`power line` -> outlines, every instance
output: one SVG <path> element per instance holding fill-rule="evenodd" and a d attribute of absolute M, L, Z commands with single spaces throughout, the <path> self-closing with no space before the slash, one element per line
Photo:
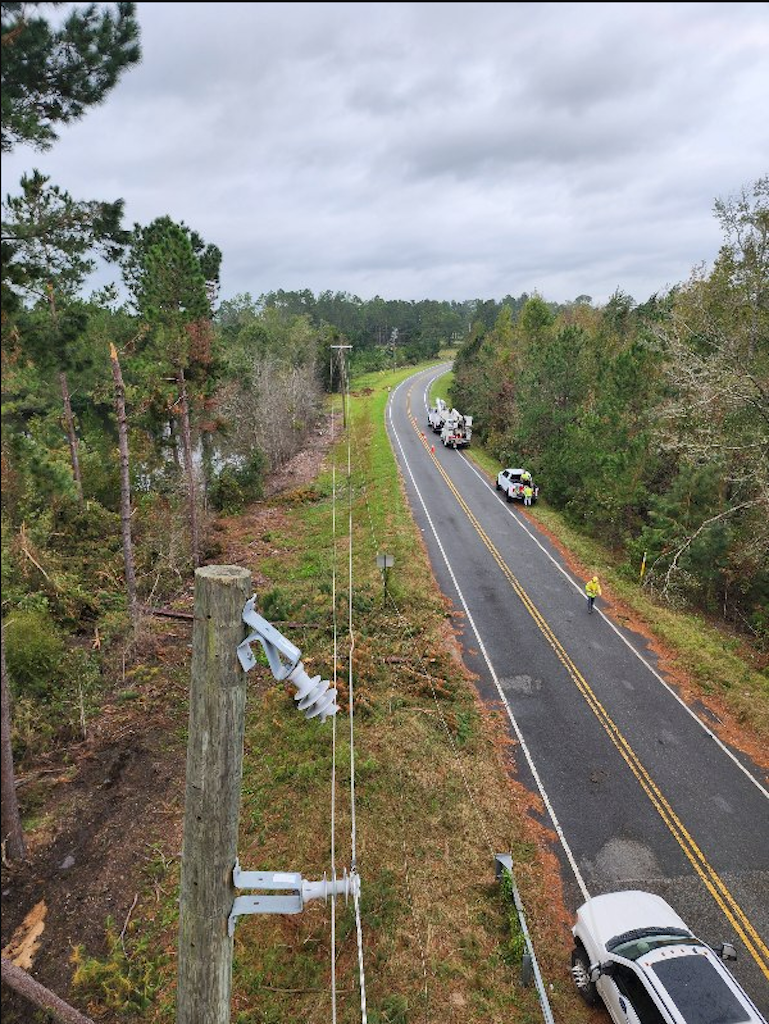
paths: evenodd
<path fill-rule="evenodd" d="M 350 782 L 351 804 L 351 876 L 357 875 L 357 834 L 355 776 L 354 709 L 354 675 L 353 658 L 355 646 L 355 637 L 353 625 L 353 523 L 351 453 L 351 439 L 352 431 L 349 413 L 349 377 L 347 365 L 343 361 L 344 392 L 343 400 L 346 411 L 347 455 L 348 523 L 349 538 L 348 555 L 348 626 L 350 642 L 348 658 L 348 692 L 350 735 Z M 361 1012 L 362 1024 L 367 1024 L 366 990 L 359 894 L 359 887 L 355 886 L 353 896 L 355 913 L 358 953 Z"/>
<path fill-rule="evenodd" d="M 332 350 L 337 350 L 343 418 L 346 434 L 348 514 L 348 633 L 349 639 L 348 662 L 348 699 L 350 754 L 350 764 L 351 864 L 350 871 L 353 882 L 357 881 L 357 832 L 355 774 L 354 695 L 354 662 L 355 636 L 353 624 L 353 527 L 351 431 L 349 413 L 349 374 L 344 352 L 349 350 L 352 346 L 332 346 Z M 353 884 L 352 889 L 355 914 L 362 1024 L 367 1024 L 366 988 L 361 917 L 360 910 L 359 885 Z M 332 460 L 332 515 L 334 552 L 332 562 L 332 597 L 334 604 L 334 636 L 335 674 L 337 652 L 336 567 L 336 453 L 334 444 L 334 454 Z M 335 963 L 332 974 L 333 1021 L 336 1021 L 335 988 Z M 336 735 L 334 731 L 333 771 L 335 780 Z M 331 379 L 333 388 L 333 357 L 332 353 Z M 332 405 L 332 445 L 334 440 L 333 429 L 333 409 Z M 332 940 L 332 957 L 335 958 L 335 946 Z M 332 916 L 332 930 L 335 921 Z"/>
<path fill-rule="evenodd" d="M 336 595 L 336 445 L 334 411 L 332 401 L 331 418 L 332 484 L 332 609 L 333 631 L 333 686 L 337 688 L 338 634 Z M 334 717 L 332 729 L 331 818 L 330 826 L 331 834 L 331 872 L 332 880 L 336 878 L 335 849 L 335 839 L 336 827 L 335 820 L 336 798 L 336 715 Z M 336 901 L 332 899 L 331 908 L 331 984 L 332 1024 L 336 1024 L 337 1014 L 336 987 L 336 915 L 335 911 Z M 333 382 L 333 351 L 330 355 L 330 381 Z"/>

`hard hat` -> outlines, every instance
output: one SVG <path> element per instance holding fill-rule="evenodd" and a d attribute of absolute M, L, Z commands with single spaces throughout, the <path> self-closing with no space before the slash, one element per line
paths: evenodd
<path fill-rule="evenodd" d="M 595 575 L 592 579 L 593 582 L 598 582 L 598 577 L 596 576 Z"/>

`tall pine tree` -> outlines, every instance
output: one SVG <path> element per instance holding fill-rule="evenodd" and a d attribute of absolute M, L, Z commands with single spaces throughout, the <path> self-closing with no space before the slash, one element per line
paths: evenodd
<path fill-rule="evenodd" d="M 42 7 L 65 8 L 64 3 L 2 2 L 2 150 L 10 152 L 18 142 L 47 150 L 57 138 L 56 126 L 69 123 L 82 117 L 87 108 L 100 103 L 116 84 L 122 73 L 140 60 L 139 30 L 134 3 L 118 2 L 116 11 L 101 9 L 102 5 L 76 6 L 59 28 L 54 28 L 38 12 Z"/>
<path fill-rule="evenodd" d="M 178 392 L 172 406 L 178 410 L 186 481 L 192 560 L 194 567 L 200 563 L 200 549 L 188 374 L 196 374 L 210 359 L 210 329 L 212 284 L 217 281 L 221 255 L 215 246 L 204 246 L 199 235 L 163 216 L 145 228 L 134 228 L 133 241 L 125 262 L 125 278 L 140 314 L 152 328 L 151 343 L 158 358 L 171 366 Z"/>

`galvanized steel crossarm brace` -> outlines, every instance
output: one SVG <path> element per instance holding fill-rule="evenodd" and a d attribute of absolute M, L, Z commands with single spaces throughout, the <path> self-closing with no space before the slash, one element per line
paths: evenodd
<path fill-rule="evenodd" d="M 300 873 L 292 872 L 242 871 L 237 860 L 233 872 L 233 883 L 236 889 L 257 889 L 276 894 L 241 895 L 235 898 L 228 920 L 228 935 L 233 936 L 237 917 L 251 914 L 296 914 L 302 911 L 306 902 L 313 899 L 327 900 L 343 894 L 345 902 L 360 895 L 360 879 L 356 872 L 348 874 L 346 869 L 341 877 L 329 880 L 326 876 L 320 881 L 305 881 Z"/>

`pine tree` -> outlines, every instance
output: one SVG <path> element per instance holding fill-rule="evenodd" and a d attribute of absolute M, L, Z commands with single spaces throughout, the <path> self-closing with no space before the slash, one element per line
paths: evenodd
<path fill-rule="evenodd" d="M 21 195 L 8 197 L 3 206 L 2 236 L 4 262 L 9 271 L 3 282 L 3 310 L 17 312 L 21 303 L 32 303 L 47 311 L 47 331 L 25 334 L 22 340 L 34 360 L 44 369 L 51 369 L 60 388 L 74 481 L 79 501 L 84 500 L 78 450 L 79 444 L 72 407 L 68 374 L 72 363 L 71 350 L 73 342 L 72 322 L 65 317 L 66 310 L 72 305 L 87 276 L 95 267 L 95 254 L 112 261 L 120 254 L 128 235 L 120 226 L 124 202 L 76 201 L 65 191 L 49 183 L 49 178 L 36 171 L 21 178 Z"/>
<path fill-rule="evenodd" d="M 143 229 L 137 225 L 134 230 L 133 241 L 124 263 L 124 275 L 140 314 L 153 330 L 152 344 L 159 359 L 171 365 L 178 389 L 174 405 L 178 408 L 186 481 L 193 566 L 199 565 L 200 548 L 189 392 L 190 376 L 203 375 L 210 360 L 210 342 L 211 298 L 218 275 L 221 254 L 215 246 L 205 246 L 199 236 L 164 216 Z"/>
<path fill-rule="evenodd" d="M 80 119 L 88 108 L 101 103 L 125 70 L 140 61 L 139 29 L 134 3 L 118 2 L 116 14 L 95 4 L 77 8 L 70 13 L 60 28 L 53 28 L 40 14 L 29 16 L 43 6 L 64 7 L 63 3 L 2 2 L 2 150 L 11 151 L 17 143 L 27 143 L 39 149 L 48 149 L 57 138 L 56 126 Z"/>

